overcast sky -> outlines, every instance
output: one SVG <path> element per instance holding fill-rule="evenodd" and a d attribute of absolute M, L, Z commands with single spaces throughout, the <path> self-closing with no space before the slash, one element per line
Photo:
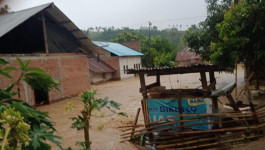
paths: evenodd
<path fill-rule="evenodd" d="M 6 0 L 3 2 L 8 4 L 12 11 L 16 11 L 52 2 L 74 22 L 79 28 L 84 29 L 97 26 L 106 27 L 114 26 L 116 28 L 127 27 L 134 28 L 138 28 L 142 26 L 148 27 L 148 21 L 151 21 L 153 26 L 157 26 L 160 30 L 161 29 L 174 26 L 178 26 L 182 25 L 182 30 L 185 29 L 192 24 L 197 24 L 202 21 L 206 18 L 206 5 L 205 0 L 52 0 Z"/>

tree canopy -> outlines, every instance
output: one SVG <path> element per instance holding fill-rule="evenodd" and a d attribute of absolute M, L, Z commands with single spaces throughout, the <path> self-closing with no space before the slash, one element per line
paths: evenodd
<path fill-rule="evenodd" d="M 234 0 L 206 0 L 207 3 L 208 15 L 205 21 L 200 23 L 200 26 L 195 28 L 190 28 L 187 33 L 186 38 L 189 46 L 194 49 L 198 53 L 202 55 L 203 59 L 209 61 L 214 64 L 221 65 L 225 67 L 231 71 L 233 70 L 235 61 L 239 61 L 243 62 L 250 67 L 257 68 L 258 66 L 264 58 L 265 54 L 265 40 L 264 36 L 265 22 L 265 14 L 262 12 L 265 12 L 265 0 L 240 0 L 242 1 Z"/>
<path fill-rule="evenodd" d="M 258 69 L 264 60 L 265 52 L 265 0 L 259 1 L 255 0 L 249 1 L 241 1 L 237 4 L 231 3 L 231 9 L 225 13 L 223 22 L 217 25 L 216 28 L 219 34 L 219 41 L 211 43 L 211 49 L 212 51 L 211 58 L 215 63 L 223 65 L 229 67 L 234 64 L 227 63 L 223 60 L 224 58 L 230 62 L 234 62 L 238 60 L 243 62 L 249 67 L 253 69 Z"/>

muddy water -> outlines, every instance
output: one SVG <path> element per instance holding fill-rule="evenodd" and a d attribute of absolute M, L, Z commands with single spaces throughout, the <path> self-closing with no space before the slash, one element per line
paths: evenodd
<path fill-rule="evenodd" d="M 102 110 L 102 112 L 95 112 L 94 115 L 104 114 L 105 118 L 92 117 L 91 121 L 90 132 L 91 139 L 92 143 L 92 149 L 105 150 L 132 150 L 137 149 L 128 142 L 120 143 L 120 134 L 122 133 L 117 127 L 122 125 L 131 124 L 133 123 L 134 119 L 137 109 L 141 107 L 140 101 L 142 98 L 141 94 L 139 93 L 140 83 L 138 76 L 120 81 L 109 82 L 102 84 L 98 85 L 94 85 L 90 88 L 97 91 L 96 97 L 102 98 L 106 97 L 117 102 L 121 103 L 121 111 L 126 112 L 129 117 L 127 118 L 123 117 L 119 117 L 112 115 L 106 110 Z M 71 124 L 70 118 L 76 116 L 81 113 L 82 107 L 82 103 L 78 97 L 74 97 L 56 103 L 44 106 L 38 107 L 39 110 L 44 111 L 48 111 L 52 119 L 55 123 L 56 128 L 59 136 L 63 137 L 62 143 L 64 147 L 71 146 L 74 150 L 79 148 L 75 145 L 76 141 L 83 141 L 83 137 L 84 135 L 82 131 L 78 131 L 70 128 Z M 201 86 L 199 74 L 186 74 L 184 75 L 169 75 L 161 76 L 161 84 L 168 89 L 175 88 L 196 88 Z M 234 74 L 222 73 L 216 73 L 217 87 L 219 87 L 231 82 L 233 82 L 235 77 Z M 75 104 L 75 109 L 71 112 L 64 110 L 64 107 L 67 102 L 71 102 Z M 239 68 L 238 75 L 238 84 L 242 85 L 244 80 L 243 75 L 243 70 Z M 146 80 L 147 84 L 153 83 L 156 79 L 153 77 L 147 77 Z M 142 113 L 139 118 L 139 124 L 143 123 Z M 52 148 L 56 150 L 56 147 Z M 102 126 L 104 128 L 101 130 Z"/>

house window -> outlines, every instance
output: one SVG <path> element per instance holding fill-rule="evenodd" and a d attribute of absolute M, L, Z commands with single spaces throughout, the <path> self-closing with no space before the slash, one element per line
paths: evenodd
<path fill-rule="evenodd" d="M 125 65 L 123 65 L 123 70 L 125 75 L 125 69 L 126 71 Z"/>

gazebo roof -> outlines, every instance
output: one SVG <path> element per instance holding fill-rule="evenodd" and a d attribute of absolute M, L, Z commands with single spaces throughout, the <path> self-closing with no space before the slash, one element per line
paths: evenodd
<path fill-rule="evenodd" d="M 227 70 L 223 67 L 218 66 L 214 65 L 195 65 L 193 66 L 174 67 L 159 67 L 151 68 L 133 69 L 127 69 L 126 72 L 128 74 L 146 74 L 149 76 L 158 75 L 162 75 L 179 74 L 193 73 L 206 72 L 218 72 L 225 71 Z"/>

